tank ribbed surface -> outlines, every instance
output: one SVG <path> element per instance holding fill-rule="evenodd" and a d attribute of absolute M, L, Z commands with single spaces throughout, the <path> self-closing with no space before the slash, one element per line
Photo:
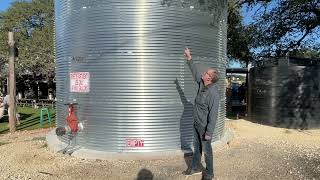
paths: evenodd
<path fill-rule="evenodd" d="M 225 106 L 225 82 L 226 46 L 226 15 L 227 7 L 226 0 L 212 1 L 212 14 L 208 13 L 207 4 L 199 4 L 192 1 L 183 1 L 135 0 L 110 0 L 106 1 L 96 0 L 56 0 L 55 6 L 56 10 L 56 42 L 57 116 L 57 127 L 66 125 L 67 107 L 65 103 L 74 102 L 78 103 L 77 117 L 84 123 L 84 130 L 79 133 L 76 140 L 77 144 L 83 148 L 113 152 L 145 152 L 190 149 L 192 142 L 192 106 L 196 92 L 196 85 L 193 81 L 190 71 L 183 56 L 183 49 L 187 46 L 191 49 L 195 63 L 204 63 L 219 69 L 222 79 L 219 83 L 221 98 L 219 114 L 219 118 L 213 140 L 219 139 L 224 130 Z M 70 92 L 70 76 L 71 72 L 90 72 L 90 92 L 84 93 L 78 93 Z M 128 139 L 144 139 L 144 147 L 128 147 L 126 143 Z M 67 141 L 63 137 L 61 141 Z"/>

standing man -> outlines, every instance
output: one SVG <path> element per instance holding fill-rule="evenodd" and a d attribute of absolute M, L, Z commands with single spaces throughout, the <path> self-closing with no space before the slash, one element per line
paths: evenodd
<path fill-rule="evenodd" d="M 193 110 L 194 128 L 193 127 L 194 138 L 193 142 L 194 148 L 192 163 L 191 169 L 186 170 L 186 175 L 191 175 L 195 174 L 202 173 L 202 179 L 205 180 L 213 179 L 214 175 L 213 168 L 213 155 L 211 143 L 213 133 L 217 119 L 219 104 L 219 98 L 218 87 L 216 84 L 219 78 L 219 74 L 217 70 L 213 68 L 206 68 L 202 73 L 200 68 L 193 64 L 191 53 L 189 49 L 185 47 L 184 54 L 186 58 L 195 80 L 198 84 L 198 90 Z M 202 171 L 201 158 L 203 151 L 206 165 L 206 169 Z"/>

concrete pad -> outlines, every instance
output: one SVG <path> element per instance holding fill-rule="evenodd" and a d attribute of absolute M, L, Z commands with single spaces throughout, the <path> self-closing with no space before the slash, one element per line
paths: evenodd
<path fill-rule="evenodd" d="M 165 151 L 153 152 L 139 152 L 131 153 L 111 152 L 101 151 L 89 149 L 78 147 L 74 147 L 74 150 L 71 149 L 69 154 L 76 157 L 84 159 L 89 159 L 112 160 L 146 160 L 165 159 L 172 158 L 170 157 L 182 156 L 186 153 L 192 153 L 190 152 L 184 152 L 181 150 L 171 151 L 163 152 Z M 63 152 L 65 148 L 69 145 L 58 139 L 55 133 L 55 129 L 54 129 L 48 133 L 46 137 L 49 149 L 54 152 Z M 234 134 L 231 130 L 227 129 L 224 133 L 221 139 L 212 143 L 213 148 L 219 145 L 227 144 L 234 136 Z"/>

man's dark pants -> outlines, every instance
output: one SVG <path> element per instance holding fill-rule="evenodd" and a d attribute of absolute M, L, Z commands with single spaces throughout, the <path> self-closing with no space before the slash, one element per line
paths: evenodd
<path fill-rule="evenodd" d="M 193 158 L 192 163 L 192 167 L 190 167 L 194 170 L 201 168 L 201 161 L 202 151 L 204 154 L 206 166 L 206 169 L 204 173 L 205 177 L 209 179 L 212 179 L 214 175 L 213 172 L 213 155 L 211 143 L 211 140 L 205 140 L 203 136 L 205 132 L 203 131 L 205 130 L 200 130 L 203 128 L 197 128 L 195 125 L 193 129 L 194 137 L 194 141 L 193 139 L 194 147 Z"/>

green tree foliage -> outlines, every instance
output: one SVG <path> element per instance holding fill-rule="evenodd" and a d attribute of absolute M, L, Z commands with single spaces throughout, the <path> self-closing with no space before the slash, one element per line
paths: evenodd
<path fill-rule="evenodd" d="M 318 49 L 302 48 L 303 49 L 295 50 L 294 50 L 290 52 L 290 56 L 300 57 L 309 58 L 320 58 L 320 50 Z"/>
<path fill-rule="evenodd" d="M 320 44 L 319 40 L 320 30 L 320 4 L 319 0 L 247 0 L 239 0 L 239 5 L 248 5 L 249 7 L 260 6 L 260 9 L 256 12 L 253 24 L 257 30 L 253 43 L 255 48 L 259 49 L 259 56 L 284 56 L 290 54 L 289 52 L 293 51 L 297 52 L 299 49 L 306 48 L 317 50 L 316 47 Z"/>
<path fill-rule="evenodd" d="M 5 58 L 0 57 L 0 81 L 4 78 L 8 77 L 7 76 L 8 70 L 7 72 L 8 69 L 6 65 L 7 65 L 6 62 Z"/>
<path fill-rule="evenodd" d="M 19 59 L 18 57 L 15 64 L 17 72 L 17 75 L 28 73 L 40 73 L 45 74 L 54 70 L 54 50 L 53 46 L 54 16 L 54 4 L 53 0 L 34 0 L 32 1 L 19 1 L 13 2 L 11 7 L 0 15 L 0 58 L 7 60 L 8 56 L 8 46 L 7 41 L 8 35 L 8 31 L 12 31 L 15 32 L 15 38 L 16 44 L 19 50 Z"/>
<path fill-rule="evenodd" d="M 246 64 L 247 66 L 248 62 L 249 62 L 253 60 L 253 56 L 250 50 L 252 46 L 253 39 L 253 35 L 255 32 L 255 30 L 253 26 L 247 26 L 243 25 L 243 18 L 240 11 L 241 11 L 241 6 L 235 0 L 232 0 L 228 1 L 228 32 L 227 37 L 228 35 L 227 43 L 228 53 L 228 58 L 229 60 L 241 62 Z"/>

